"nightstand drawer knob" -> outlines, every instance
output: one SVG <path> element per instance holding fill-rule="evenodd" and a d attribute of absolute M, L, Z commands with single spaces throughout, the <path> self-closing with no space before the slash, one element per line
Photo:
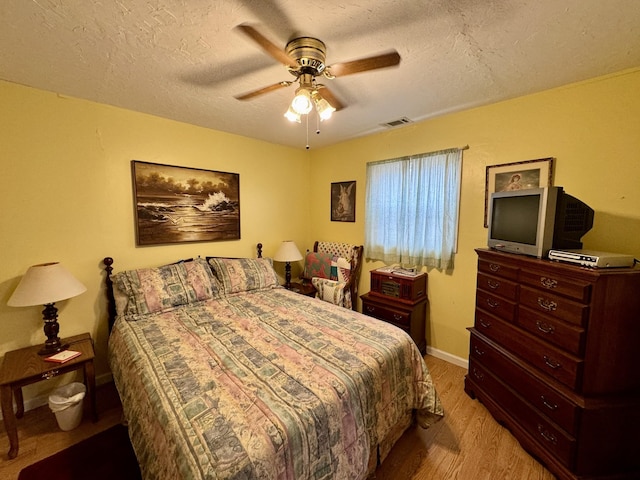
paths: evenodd
<path fill-rule="evenodd" d="M 44 372 L 41 376 L 41 378 L 45 379 L 49 379 L 59 375 L 59 370 L 51 370 L 47 372 Z"/>

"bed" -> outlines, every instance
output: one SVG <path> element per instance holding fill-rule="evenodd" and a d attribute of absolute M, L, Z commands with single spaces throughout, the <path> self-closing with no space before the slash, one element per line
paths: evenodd
<path fill-rule="evenodd" d="M 203 258 L 199 257 L 159 267 L 113 272 L 113 259 L 105 259 L 110 307 L 109 363 L 144 479 L 363 479 L 372 474 L 404 431 L 415 422 L 426 429 L 442 417 L 443 411 L 426 365 L 414 343 L 404 332 L 382 321 L 281 288 L 269 258 Z"/>

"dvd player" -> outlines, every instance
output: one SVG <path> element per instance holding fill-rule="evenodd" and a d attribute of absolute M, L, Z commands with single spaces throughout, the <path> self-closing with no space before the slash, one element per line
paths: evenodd
<path fill-rule="evenodd" d="M 636 261 L 632 255 L 587 250 L 558 250 L 550 249 L 548 255 L 549 260 L 566 262 L 594 268 L 632 267 Z"/>

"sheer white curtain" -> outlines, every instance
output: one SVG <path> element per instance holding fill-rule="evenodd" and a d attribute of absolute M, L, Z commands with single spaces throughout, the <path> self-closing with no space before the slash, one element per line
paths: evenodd
<path fill-rule="evenodd" d="M 460 148 L 441 151 L 367 164 L 365 235 L 365 256 L 369 259 L 393 263 L 449 269 L 453 267 L 457 238 L 462 156 Z"/>

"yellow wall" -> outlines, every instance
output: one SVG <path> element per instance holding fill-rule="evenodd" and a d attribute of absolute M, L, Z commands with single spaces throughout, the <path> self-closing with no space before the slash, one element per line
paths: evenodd
<path fill-rule="evenodd" d="M 459 247 L 454 272 L 429 271 L 429 313 L 427 339 L 430 346 L 459 358 L 467 357 L 468 339 L 466 328 L 473 323 L 476 248 L 486 244 L 486 230 L 483 226 L 485 166 L 551 156 L 556 158 L 554 182 L 596 209 L 595 227 L 584 239 L 586 248 L 629 253 L 640 258 L 640 158 L 640 68 L 619 74 L 442 117 L 310 152 L 287 148 L 91 102 L 69 98 L 0 81 L 0 226 L 0 353 L 44 341 L 40 307 L 11 308 L 5 304 L 27 268 L 35 263 L 58 260 L 89 288 L 82 296 L 58 303 L 62 336 L 90 331 L 96 340 L 98 374 L 106 373 L 106 317 L 101 259 L 113 255 L 117 269 L 156 265 L 194 255 L 253 255 L 255 242 L 264 242 L 266 255 L 273 255 L 281 240 L 294 239 L 302 251 L 316 239 L 363 243 L 365 176 L 366 162 L 469 144 L 464 154 Z M 137 248 L 135 243 L 130 163 L 131 159 L 240 173 L 242 240 Z M 330 222 L 330 182 L 357 180 L 356 223 Z M 369 270 L 382 264 L 366 262 L 360 284 L 361 294 L 369 290 Z M 29 387 L 27 398 L 48 387 Z"/>
<path fill-rule="evenodd" d="M 50 93 L 0 81 L 0 204 L 0 355 L 16 348 L 44 342 L 41 307 L 7 307 L 6 302 L 29 266 L 48 261 L 61 261 L 89 290 L 78 297 L 57 303 L 61 337 L 89 331 L 96 341 L 98 375 L 108 371 L 106 360 L 107 329 L 101 260 L 112 255 L 117 269 L 156 265 L 197 255 L 224 255 L 253 256 L 256 242 L 263 242 L 265 255 L 273 255 L 281 240 L 292 239 L 303 245 L 306 241 L 308 215 L 303 201 L 297 209 L 291 209 L 291 198 L 304 198 L 306 189 L 303 181 L 308 178 L 309 160 L 305 151 L 287 148 L 91 102 L 63 97 Z M 135 244 L 134 215 L 130 161 L 134 159 L 152 162 L 240 173 L 241 240 L 137 248 Z M 34 386 L 27 393 L 46 387 Z"/>
<path fill-rule="evenodd" d="M 313 238 L 326 239 L 342 238 L 361 244 L 364 240 L 364 205 L 366 162 L 455 147 L 470 146 L 463 154 L 463 166 L 459 241 L 454 270 L 450 273 L 430 269 L 428 286 L 429 304 L 427 339 L 429 346 L 458 357 L 466 358 L 468 351 L 468 327 L 473 324 L 476 257 L 474 248 L 486 246 L 487 230 L 483 227 L 485 178 L 486 166 L 549 157 L 555 157 L 554 184 L 587 203 L 596 211 L 593 230 L 583 237 L 584 248 L 631 254 L 640 259 L 640 69 L 605 77 L 438 118 L 312 152 L 312 194 L 318 201 L 312 204 L 311 216 L 314 220 L 310 233 Z M 329 221 L 329 182 L 356 180 L 356 224 L 348 224 Z M 360 294 L 369 291 L 369 271 L 383 264 L 368 262 L 364 264 L 360 285 Z"/>

